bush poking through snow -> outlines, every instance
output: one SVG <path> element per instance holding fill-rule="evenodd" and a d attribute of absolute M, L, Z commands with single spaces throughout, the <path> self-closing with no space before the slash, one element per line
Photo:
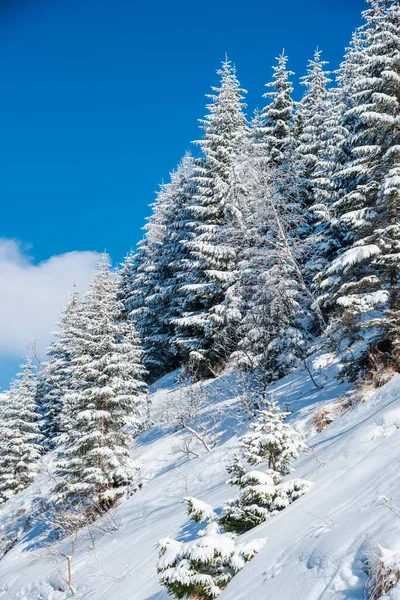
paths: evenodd
<path fill-rule="evenodd" d="M 364 403 L 375 391 L 374 386 L 368 383 L 362 382 L 350 395 L 342 394 L 334 401 L 329 403 L 314 413 L 311 423 L 317 433 L 319 433 L 334 421 L 339 416 L 352 407 L 359 403 Z"/>
<path fill-rule="evenodd" d="M 312 418 L 312 425 L 317 433 L 322 432 L 327 426 L 333 422 L 335 418 L 339 415 L 341 411 L 334 407 L 330 406 L 317 410 L 314 414 Z"/>
<path fill-rule="evenodd" d="M 366 570 L 369 576 L 366 586 L 366 597 L 370 600 L 377 600 L 383 596 L 394 587 L 400 579 L 400 554 L 381 546 L 377 545 L 374 551 L 369 554 L 367 559 Z"/>
<path fill-rule="evenodd" d="M 264 545 L 265 541 L 260 539 L 245 543 L 237 544 L 234 535 L 227 533 L 221 533 L 219 527 L 215 522 L 211 522 L 205 529 L 199 532 L 199 538 L 189 542 L 181 542 L 168 538 L 160 540 L 157 546 L 159 550 L 159 558 L 157 569 L 160 576 L 160 582 L 169 592 L 179 599 L 189 598 L 199 600 L 213 600 L 218 597 L 234 575 L 244 567 L 246 562 L 250 561 Z"/>
<path fill-rule="evenodd" d="M 184 497 L 184 503 L 186 504 L 187 510 L 188 515 L 191 516 L 192 520 L 198 523 L 201 523 L 205 521 L 212 522 L 216 517 L 215 513 L 210 505 L 204 502 L 193 497 Z"/>
<path fill-rule="evenodd" d="M 251 471 L 247 472 L 240 463 L 237 469 L 238 461 L 229 467 L 233 477 L 227 482 L 240 487 L 240 495 L 237 499 L 226 502 L 219 523 L 228 531 L 243 533 L 264 522 L 307 492 L 311 485 L 307 480 L 295 479 L 287 481 L 282 481 L 282 476 L 277 472 L 270 469 L 264 471 Z"/>

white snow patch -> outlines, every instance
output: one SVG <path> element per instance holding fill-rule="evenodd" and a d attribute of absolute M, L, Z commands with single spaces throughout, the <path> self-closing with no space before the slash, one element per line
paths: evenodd
<path fill-rule="evenodd" d="M 377 245 L 371 244 L 369 245 L 359 246 L 351 248 L 340 255 L 333 261 L 327 272 L 331 274 L 340 271 L 346 270 L 353 265 L 361 262 L 371 257 L 381 254 L 380 248 Z"/>

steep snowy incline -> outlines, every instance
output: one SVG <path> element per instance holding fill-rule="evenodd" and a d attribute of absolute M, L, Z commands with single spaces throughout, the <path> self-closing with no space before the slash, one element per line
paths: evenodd
<path fill-rule="evenodd" d="M 225 600 L 246 600 L 259 598 L 319 600 L 336 600 L 363 599 L 367 576 L 364 570 L 365 559 L 377 543 L 395 550 L 400 550 L 400 520 L 390 511 L 384 498 L 392 499 L 395 504 L 400 504 L 400 376 L 396 376 L 393 380 L 375 393 L 366 403 L 358 405 L 336 420 L 320 435 L 310 441 L 324 465 L 306 457 L 300 460 L 295 474 L 315 482 L 310 492 L 297 502 L 265 524 L 257 528 L 257 535 L 268 539 L 264 549 L 232 582 L 221 598 Z M 400 586 L 385 597 L 400 599 Z"/>
<path fill-rule="evenodd" d="M 363 599 L 366 576 L 363 572 L 363 557 L 373 543 L 378 542 L 393 549 L 400 549 L 400 522 L 383 504 L 382 496 L 392 497 L 400 502 L 400 476 L 399 472 L 400 376 L 396 376 L 391 382 L 373 394 L 367 402 L 358 404 L 340 416 L 321 433 L 307 440 L 316 454 L 301 457 L 297 464 L 295 476 L 307 478 L 314 482 L 310 492 L 265 524 L 247 533 L 244 539 L 267 537 L 266 547 L 233 580 L 220 597 L 235 600 L 253 600 L 266 597 L 276 600 Z M 235 495 L 235 490 L 227 486 L 225 465 L 235 450 L 243 427 L 232 415 L 237 409 L 234 376 L 229 374 L 204 384 L 209 400 L 207 411 L 225 415 L 218 427 L 218 444 L 213 450 L 194 460 L 187 460 L 171 451 L 180 434 L 174 433 L 160 420 L 177 393 L 174 373 L 154 386 L 152 417 L 156 424 L 139 437 L 132 450 L 133 457 L 140 462 L 143 487 L 117 509 L 114 523 L 95 528 L 93 541 L 87 530 L 80 534 L 72 564 L 73 582 L 78 598 L 86 600 L 166 600 L 171 597 L 158 584 L 156 571 L 157 553 L 154 546 L 160 538 L 169 536 L 189 540 L 200 527 L 192 523 L 184 513 L 183 496 L 194 496 L 209 503 L 219 512 L 224 502 Z M 39 479 L 27 490 L 9 501 L 0 511 L 0 529 L 18 533 L 18 541 L 0 562 L 0 600 L 64 600 L 71 597 L 43 543 L 43 532 L 32 517 L 32 500 L 40 513 L 40 502 L 48 499 L 53 482 L 51 472 L 53 458 L 50 454 Z M 283 407 L 286 402 L 293 413 L 289 419 L 303 432 L 310 431 L 310 419 L 317 409 L 330 404 L 349 389 L 336 381 L 337 365 L 332 365 L 320 371 L 316 381 L 324 387 L 317 390 L 305 369 L 300 369 L 270 388 Z M 68 554 L 68 542 L 55 544 Z"/>

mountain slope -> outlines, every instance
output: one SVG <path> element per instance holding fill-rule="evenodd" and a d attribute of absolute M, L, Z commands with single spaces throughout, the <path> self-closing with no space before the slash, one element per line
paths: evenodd
<path fill-rule="evenodd" d="M 237 575 L 222 594 L 221 599 L 248 600 L 264 597 L 276 600 L 363 599 L 366 576 L 362 569 L 365 555 L 376 541 L 395 550 L 400 544 L 400 522 L 384 504 L 383 495 L 400 501 L 400 479 L 398 473 L 400 449 L 400 376 L 395 376 L 392 381 L 373 393 L 367 400 L 348 409 L 321 433 L 307 439 L 315 454 L 303 455 L 297 463 L 295 476 L 310 479 L 314 485 L 306 495 L 277 516 L 243 536 L 247 539 L 264 537 L 268 540 L 260 554 Z M 158 585 L 156 572 L 157 552 L 153 545 L 163 536 L 190 539 L 200 527 L 188 520 L 182 502 L 183 496 L 195 496 L 211 504 L 219 512 L 224 502 L 235 495 L 235 490 L 226 485 L 226 463 L 237 448 L 238 437 L 245 427 L 232 416 L 238 411 L 234 374 L 228 374 L 204 384 L 203 389 L 209 399 L 207 412 L 218 415 L 218 443 L 212 451 L 194 460 L 188 460 L 171 451 L 180 435 L 161 422 L 167 408 L 179 392 L 174 373 L 159 381 L 152 389 L 152 419 L 156 424 L 139 437 L 132 448 L 132 456 L 141 463 L 141 488 L 118 508 L 112 522 L 106 519 L 102 528 L 80 532 L 72 564 L 73 582 L 78 598 L 102 600 L 167 600 L 168 594 Z M 18 537 L 18 541 L 0 562 L 0 599 L 63 600 L 71 596 L 45 546 L 43 529 L 32 514 L 32 505 L 40 513 L 41 502 L 46 501 L 53 483 L 51 474 L 53 455 L 46 457 L 42 474 L 31 487 L 9 501 L 0 511 L 0 526 L 9 538 Z M 339 365 L 334 364 L 320 371 L 317 380 L 323 389 L 316 389 L 305 369 L 300 369 L 269 388 L 282 405 L 289 404 L 293 424 L 304 433 L 311 431 L 311 419 L 316 410 L 333 402 L 349 389 L 335 380 Z M 66 553 L 70 552 L 68 542 L 56 544 Z M 65 570 L 65 561 L 61 560 L 58 566 Z"/>

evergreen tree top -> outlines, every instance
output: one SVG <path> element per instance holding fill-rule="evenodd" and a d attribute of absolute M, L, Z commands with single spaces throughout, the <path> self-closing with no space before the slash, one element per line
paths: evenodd
<path fill-rule="evenodd" d="M 272 67 L 273 71 L 273 81 L 266 84 L 266 87 L 274 88 L 278 91 L 267 92 L 262 96 L 267 98 L 276 99 L 280 94 L 285 93 L 289 95 L 293 92 L 293 85 L 289 79 L 295 73 L 287 68 L 288 57 L 283 49 L 281 54 L 276 58 L 277 64 Z"/>
<path fill-rule="evenodd" d="M 209 112 L 204 119 L 200 119 L 201 127 L 204 132 L 204 139 L 195 142 L 206 152 L 206 148 L 210 145 L 213 147 L 217 145 L 218 139 L 213 137 L 216 135 L 224 135 L 237 134 L 237 127 L 247 127 L 247 122 L 244 111 L 247 105 L 243 102 L 244 96 L 247 92 L 245 89 L 241 88 L 236 73 L 236 68 L 226 57 L 217 73 L 220 77 L 220 86 L 211 88 L 214 93 L 205 95 L 213 101 L 206 106 Z"/>
<path fill-rule="evenodd" d="M 326 71 L 324 68 L 329 62 L 321 60 L 322 51 L 317 48 L 314 53 L 313 58 L 308 61 L 307 74 L 300 78 L 301 83 L 306 89 L 304 97 L 300 102 L 300 107 L 312 110 L 313 104 L 322 97 L 326 98 L 328 94 L 327 87 L 332 80 L 328 77 L 331 71 Z"/>

